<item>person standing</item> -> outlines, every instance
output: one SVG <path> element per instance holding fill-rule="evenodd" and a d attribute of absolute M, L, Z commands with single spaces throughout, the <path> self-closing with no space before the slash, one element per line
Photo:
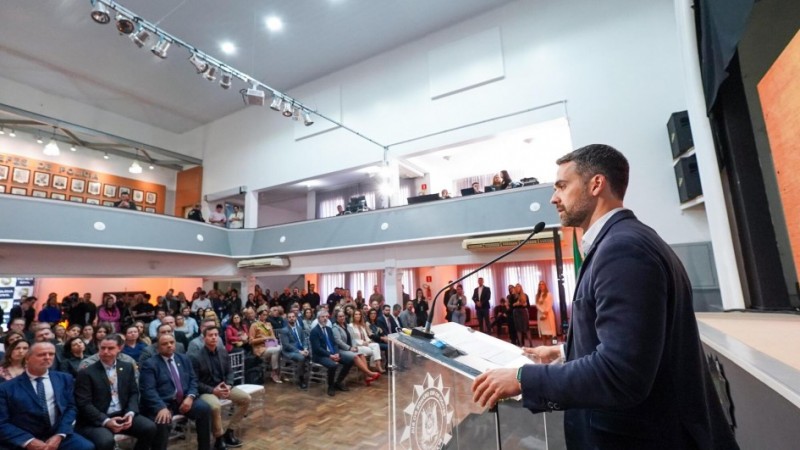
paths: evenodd
<path fill-rule="evenodd" d="M 515 369 L 491 370 L 477 377 L 472 386 L 474 400 L 484 406 L 496 403 L 500 399 L 522 394 L 523 405 L 534 412 L 563 409 L 565 438 L 569 449 L 606 449 L 629 448 L 666 449 L 737 449 L 738 445 L 725 418 L 708 369 L 693 309 L 691 284 L 682 263 L 670 247 L 654 230 L 640 222 L 631 211 L 622 207 L 629 176 L 628 162 L 620 152 L 607 145 L 593 144 L 574 151 L 557 160 L 558 172 L 551 201 L 557 209 L 563 226 L 578 227 L 584 230 L 583 245 L 586 255 L 577 282 L 568 337 L 565 346 L 543 346 L 525 350 L 530 356 L 542 362 L 555 362 L 564 355 L 564 364 L 534 364 Z"/>
<path fill-rule="evenodd" d="M 223 204 L 217 204 L 214 211 L 211 212 L 209 216 L 209 223 L 216 226 L 220 227 L 225 228 L 227 219 L 223 211 Z"/>
<path fill-rule="evenodd" d="M 229 228 L 234 229 L 242 229 L 243 227 L 244 216 L 240 209 L 238 205 L 233 205 L 233 212 L 229 215 L 228 220 Z"/>
<path fill-rule="evenodd" d="M 473 293 L 472 299 L 475 305 L 477 318 L 480 331 L 491 335 L 491 328 L 489 319 L 491 307 L 490 305 L 491 293 L 491 289 L 484 285 L 484 278 L 480 277 L 478 280 L 478 287 L 476 287 Z"/>
<path fill-rule="evenodd" d="M 553 308 L 553 298 L 545 282 L 543 280 L 539 282 L 537 293 L 535 299 L 535 303 L 537 310 L 537 326 L 539 335 L 543 340 L 543 344 L 550 344 L 552 337 L 557 335 L 555 315 Z"/>
<path fill-rule="evenodd" d="M 451 314 L 451 321 L 465 326 L 466 321 L 466 315 L 463 307 L 466 305 L 466 298 L 464 294 L 462 285 L 458 284 L 456 287 L 456 292 L 450 296 L 446 307 Z"/>

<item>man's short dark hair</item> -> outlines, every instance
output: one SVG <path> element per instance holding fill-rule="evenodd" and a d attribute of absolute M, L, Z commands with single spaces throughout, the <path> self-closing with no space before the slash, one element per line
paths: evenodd
<path fill-rule="evenodd" d="M 559 158 L 556 163 L 560 165 L 570 162 L 575 162 L 576 172 L 585 180 L 597 174 L 603 175 L 607 180 L 612 193 L 621 200 L 624 199 L 629 180 L 629 163 L 623 154 L 611 146 L 603 144 L 591 144 L 575 150 Z"/>
<path fill-rule="evenodd" d="M 125 341 L 121 335 L 115 333 L 113 334 L 109 334 L 104 337 L 101 342 L 104 341 L 113 341 L 117 346 L 118 347 L 122 347 Z"/>
<path fill-rule="evenodd" d="M 219 333 L 219 326 L 218 328 L 215 324 L 214 326 L 211 326 L 204 329 L 202 333 L 205 338 L 209 332 L 215 330 L 217 330 Z"/>
<path fill-rule="evenodd" d="M 157 335 L 160 335 L 161 333 L 162 328 L 167 327 L 168 327 L 171 333 L 174 332 L 173 328 L 171 325 L 167 324 L 162 324 L 158 326 L 156 332 L 157 330 Z"/>

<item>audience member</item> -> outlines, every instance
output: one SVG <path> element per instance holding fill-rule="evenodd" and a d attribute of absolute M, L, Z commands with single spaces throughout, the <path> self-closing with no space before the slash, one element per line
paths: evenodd
<path fill-rule="evenodd" d="M 197 398 L 199 394 L 196 377 L 190 359 L 186 356 L 175 352 L 175 337 L 170 334 L 160 334 L 157 340 L 158 354 L 144 361 L 140 370 L 141 412 L 156 423 L 157 428 L 154 449 L 165 450 L 173 416 L 178 413 L 194 420 L 197 434 L 197 449 L 202 450 L 210 450 L 210 421 L 211 411 L 208 404 Z"/>
<path fill-rule="evenodd" d="M 447 189 L 443 189 L 440 194 L 440 198 L 443 199 L 450 199 L 451 197 L 448 190 Z"/>
<path fill-rule="evenodd" d="M 20 337 L 10 342 L 6 339 L 5 350 L 5 354 L 3 358 L 2 364 L 0 364 L 0 383 L 10 380 L 22 374 L 25 370 L 25 358 L 29 348 L 28 342 L 24 340 L 20 334 L 14 333 Z"/>
<path fill-rule="evenodd" d="M 281 315 L 281 308 L 277 306 L 270 307 L 270 314 L 267 320 L 272 326 L 274 330 L 279 330 L 285 327 L 286 323 L 284 319 Z M 285 310 L 289 310 L 288 304 Z"/>
<path fill-rule="evenodd" d="M 406 329 L 415 328 L 417 320 L 415 311 L 413 301 L 408 301 L 404 303 L 405 308 L 398 317 L 398 319 L 402 328 L 408 328 Z"/>
<path fill-rule="evenodd" d="M 145 325 L 143 321 L 136 320 L 133 325 L 138 329 L 139 341 L 143 343 L 147 346 L 147 345 L 151 345 L 152 342 L 149 336 L 145 332 Z"/>
<path fill-rule="evenodd" d="M 494 307 L 494 319 L 491 325 L 491 328 L 497 328 L 497 334 L 498 338 L 501 335 L 502 325 L 508 325 L 510 322 L 508 318 L 508 309 L 505 298 L 501 297 L 499 301 L 499 305 Z"/>
<path fill-rule="evenodd" d="M 210 213 L 208 222 L 213 225 L 225 228 L 227 221 L 226 215 L 224 213 L 222 204 L 217 204 L 214 211 Z"/>
<path fill-rule="evenodd" d="M 73 380 L 71 376 L 50 369 L 55 360 L 55 346 L 48 342 L 36 342 L 30 346 L 25 358 L 25 375 L 21 375 L 0 384 L 0 442 L 15 447 L 34 449 L 47 449 L 92 450 L 95 446 L 72 429 L 77 415 L 73 393 Z"/>
<path fill-rule="evenodd" d="M 186 217 L 190 220 L 201 222 L 205 223 L 205 219 L 203 217 L 200 204 L 195 204 Z"/>
<path fill-rule="evenodd" d="M 310 307 L 304 309 L 301 323 L 302 327 L 308 332 L 312 329 L 315 321 L 314 310 Z"/>
<path fill-rule="evenodd" d="M 309 284 L 309 288 L 308 292 L 303 297 L 302 301 L 309 304 L 311 308 L 315 310 L 320 304 L 320 298 L 319 294 L 315 291 L 317 286 L 314 284 Z"/>
<path fill-rule="evenodd" d="M 272 370 L 271 378 L 276 383 L 281 383 L 279 360 L 281 352 L 281 348 L 272 326 L 267 319 L 268 311 L 267 306 L 260 306 L 258 313 L 258 319 L 250 328 L 250 344 L 254 355 L 263 359 L 265 363 L 269 363 Z"/>
<path fill-rule="evenodd" d="M 295 374 L 295 381 L 299 388 L 305 390 L 308 388 L 307 382 L 308 362 L 309 358 L 308 339 L 308 332 L 302 328 L 297 319 L 296 313 L 290 311 L 287 315 L 287 327 L 278 330 L 282 353 L 283 357 L 295 361 L 296 365 Z"/>
<path fill-rule="evenodd" d="M 365 354 L 360 353 L 351 334 L 346 321 L 346 314 L 341 310 L 336 313 L 336 321 L 333 325 L 333 334 L 335 343 L 338 348 L 338 353 L 345 359 L 351 359 L 358 370 L 365 374 L 365 382 L 367 386 L 380 377 L 380 373 L 370 370 Z"/>
<path fill-rule="evenodd" d="M 491 327 L 489 321 L 490 311 L 491 289 L 484 285 L 484 277 L 478 277 L 478 286 L 474 289 L 472 299 L 475 305 L 475 309 L 480 331 L 486 333 L 491 334 Z"/>
<path fill-rule="evenodd" d="M 346 391 L 350 390 L 344 384 L 344 380 L 353 364 L 353 361 L 342 357 L 335 348 L 333 333 L 328 327 L 329 312 L 325 309 L 321 309 L 317 314 L 317 318 L 318 324 L 311 330 L 310 337 L 310 342 L 312 350 L 312 360 L 316 363 L 323 365 L 327 368 L 327 378 L 328 388 L 327 392 L 329 396 L 335 396 L 335 390 Z M 342 366 L 337 379 L 336 377 L 337 367 Z"/>
<path fill-rule="evenodd" d="M 80 337 L 75 337 L 67 340 L 63 346 L 62 355 L 59 362 L 58 370 L 76 377 L 79 370 L 80 364 L 85 357 L 85 349 L 86 347 L 83 341 Z"/>
<path fill-rule="evenodd" d="M 364 318 L 364 314 L 362 310 L 356 310 L 352 320 L 348 327 L 353 340 L 353 343 L 359 353 L 369 358 L 372 365 L 376 368 L 379 373 L 385 373 L 382 363 L 382 359 L 380 345 L 370 339 L 370 331 L 367 323 Z"/>
<path fill-rule="evenodd" d="M 229 447 L 238 447 L 242 445 L 241 441 L 235 437 L 235 433 L 248 410 L 251 399 L 250 395 L 244 391 L 233 386 L 233 373 L 227 351 L 219 346 L 219 328 L 212 326 L 203 330 L 204 347 L 198 352 L 190 356 L 191 362 L 197 378 L 197 388 L 200 395 L 200 399 L 209 405 L 211 412 L 211 425 L 212 433 L 215 439 L 214 449 L 222 449 Z M 229 399 L 234 405 L 234 412 L 229 422 L 227 429 L 223 431 L 220 400 Z"/>
<path fill-rule="evenodd" d="M 451 315 L 451 321 L 465 326 L 466 316 L 464 309 L 466 302 L 466 298 L 464 294 L 462 285 L 458 284 L 456 287 L 456 292 L 452 295 L 450 297 L 447 304 L 447 308 Z"/>
<path fill-rule="evenodd" d="M 139 339 L 139 328 L 135 325 L 129 325 L 125 330 L 125 341 L 122 349 L 122 353 L 126 354 L 136 361 L 138 361 L 141 356 L 142 351 L 148 346 Z"/>
<path fill-rule="evenodd" d="M 235 350 L 242 351 L 249 347 L 249 328 L 242 320 L 242 316 L 238 313 L 234 313 L 231 317 L 231 319 L 225 330 L 225 348 L 229 353 Z"/>
<path fill-rule="evenodd" d="M 75 385 L 75 399 L 78 412 L 77 428 L 78 432 L 92 442 L 98 450 L 113 450 L 115 447 L 114 434 L 121 434 L 136 437 L 135 450 L 148 450 L 152 447 L 164 447 L 165 443 L 155 443 L 156 433 L 156 426 L 151 420 L 139 414 L 139 388 L 135 375 L 135 367 L 129 363 L 117 359 L 123 342 L 118 335 L 108 335 L 101 341 L 99 351 L 99 360 L 77 373 Z"/>
<path fill-rule="evenodd" d="M 228 218 L 229 228 L 234 229 L 242 229 L 243 227 L 244 216 L 240 209 L 238 205 L 233 205 L 233 211 Z"/>
<path fill-rule="evenodd" d="M 473 189 L 475 194 L 478 194 L 483 193 L 479 182 L 473 182 L 471 185 L 472 189 Z"/>
<path fill-rule="evenodd" d="M 416 326 L 423 326 L 427 323 L 428 317 L 429 305 L 427 300 L 424 295 L 424 292 L 422 288 L 418 288 L 415 292 L 415 297 L 413 301 L 414 310 L 416 314 Z"/>
<path fill-rule="evenodd" d="M 130 194 L 125 191 L 120 192 L 120 200 L 114 203 L 114 207 L 120 208 L 134 210 L 138 209 L 134 201 L 130 199 Z"/>
<path fill-rule="evenodd" d="M 118 332 L 120 330 L 121 312 L 115 302 L 114 297 L 110 296 L 106 296 L 104 300 L 103 306 L 98 309 L 98 320 L 111 325 L 110 333 Z"/>
<path fill-rule="evenodd" d="M 515 285 L 514 290 L 513 303 L 509 302 L 512 310 L 514 326 L 519 344 L 522 346 L 526 345 L 525 339 L 531 340 L 529 329 L 529 300 L 521 285 L 519 283 Z"/>
<path fill-rule="evenodd" d="M 58 298 L 56 293 L 50 293 L 44 307 L 42 308 L 37 317 L 38 321 L 50 324 L 54 324 L 61 321 L 61 310 L 58 304 Z"/>
<path fill-rule="evenodd" d="M 373 286 L 373 293 L 370 295 L 369 300 L 370 305 L 372 306 L 372 303 L 376 301 L 378 302 L 378 306 L 382 307 L 383 304 L 385 300 L 383 295 L 381 293 L 378 285 L 377 284 Z"/>
<path fill-rule="evenodd" d="M 175 338 L 173 327 L 167 324 L 162 324 L 158 329 L 158 335 L 151 345 L 143 349 L 140 355 L 138 362 L 140 365 L 152 357 L 158 354 L 159 350 L 159 347 L 157 342 L 159 337 L 163 335 L 169 335 Z M 184 354 L 188 352 L 182 343 L 176 341 L 174 345 L 174 353 Z"/>

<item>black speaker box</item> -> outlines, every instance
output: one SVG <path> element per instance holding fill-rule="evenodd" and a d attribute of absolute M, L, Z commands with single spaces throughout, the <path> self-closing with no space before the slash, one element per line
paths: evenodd
<path fill-rule="evenodd" d="M 695 154 L 688 157 L 681 158 L 676 162 L 674 167 L 677 186 L 681 204 L 702 195 L 702 190 L 697 162 Z"/>
<path fill-rule="evenodd" d="M 677 158 L 688 150 L 694 146 L 689 118 L 687 110 L 686 111 L 676 112 L 671 115 L 667 125 L 668 132 L 673 158 Z"/>

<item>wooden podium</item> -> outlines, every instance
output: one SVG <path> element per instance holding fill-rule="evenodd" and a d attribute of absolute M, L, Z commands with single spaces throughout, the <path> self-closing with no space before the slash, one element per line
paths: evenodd
<path fill-rule="evenodd" d="M 548 446 L 547 414 L 533 414 L 523 407 L 519 399 L 503 401 L 494 409 L 484 409 L 472 401 L 471 387 L 474 379 L 482 372 L 493 367 L 511 367 L 529 363 L 517 347 L 454 323 L 445 323 L 433 327 L 436 338 L 432 341 L 399 333 L 389 336 L 389 359 L 394 370 L 390 379 L 390 448 L 408 450 L 463 449 L 489 450 L 494 449 L 538 449 L 561 448 Z M 438 342 L 447 343 L 444 349 Z"/>

